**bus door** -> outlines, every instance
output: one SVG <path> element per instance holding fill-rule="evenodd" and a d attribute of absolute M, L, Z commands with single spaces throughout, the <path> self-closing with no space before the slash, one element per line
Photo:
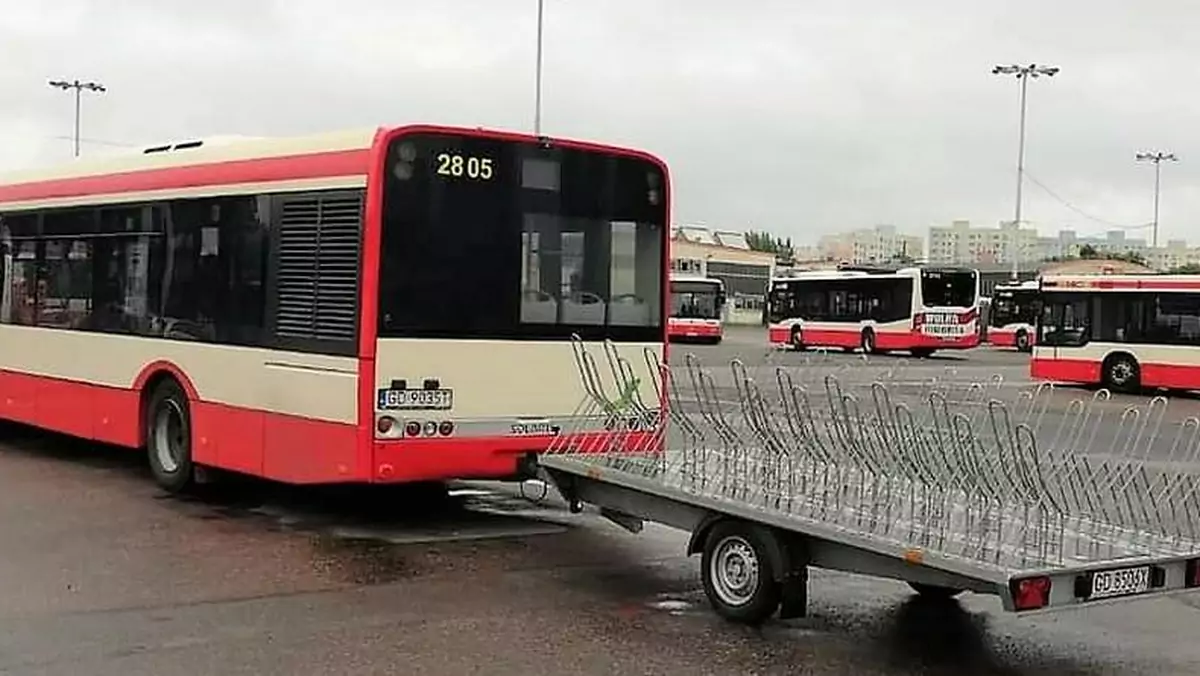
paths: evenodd
<path fill-rule="evenodd" d="M 1092 338 L 1092 317 L 1089 295 L 1081 293 L 1049 293 L 1042 296 L 1043 300 L 1034 346 L 1039 352 L 1039 357 L 1056 359 L 1067 358 L 1075 351 L 1071 348 L 1084 347 Z"/>

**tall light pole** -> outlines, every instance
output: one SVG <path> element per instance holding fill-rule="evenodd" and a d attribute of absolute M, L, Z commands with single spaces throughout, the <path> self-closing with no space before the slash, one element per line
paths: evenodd
<path fill-rule="evenodd" d="M 1051 77 L 1058 73 L 1061 68 L 1036 64 L 1020 65 L 1012 64 L 1010 65 L 997 65 L 992 70 L 993 75 L 1014 75 L 1019 82 L 1020 100 L 1019 133 L 1017 168 L 1016 197 L 1014 223 L 1011 278 L 1015 281 L 1019 276 L 1019 235 L 1022 216 L 1022 201 L 1026 116 L 1027 84 L 1029 79 L 1044 76 Z"/>
<path fill-rule="evenodd" d="M 1152 248 L 1157 248 L 1157 241 L 1159 220 L 1160 188 L 1161 165 L 1162 161 L 1177 162 L 1178 158 L 1172 153 L 1166 153 L 1159 151 L 1138 153 L 1135 157 L 1136 161 L 1144 162 L 1148 161 L 1154 164 L 1155 171 L 1154 194 L 1154 209 L 1152 229 Z"/>
<path fill-rule="evenodd" d="M 75 107 L 74 114 L 74 156 L 78 157 L 80 152 L 80 131 L 81 97 L 82 91 L 86 90 L 101 93 L 107 91 L 105 86 L 95 82 L 75 80 L 70 81 L 62 80 L 51 80 L 48 84 L 52 87 L 66 91 L 73 90 Z"/>
<path fill-rule="evenodd" d="M 544 0 L 537 0 L 536 60 L 534 128 L 534 135 L 541 137 L 542 80 L 543 64 L 543 34 Z"/>

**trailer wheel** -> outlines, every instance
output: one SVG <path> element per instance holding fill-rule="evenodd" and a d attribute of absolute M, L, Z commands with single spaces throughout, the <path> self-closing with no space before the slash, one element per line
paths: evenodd
<path fill-rule="evenodd" d="M 190 412 L 186 395 L 180 386 L 171 378 L 161 382 L 153 391 L 146 403 L 145 417 L 147 449 L 150 469 L 158 486 L 171 493 L 180 493 L 193 485 L 194 471 L 191 450 Z"/>
<path fill-rule="evenodd" d="M 913 582 L 906 583 L 922 597 L 933 599 L 948 600 L 956 597 L 961 594 L 964 590 L 940 586 Z"/>
<path fill-rule="evenodd" d="M 775 613 L 781 603 L 782 591 L 769 551 L 771 534 L 762 527 L 737 522 L 727 521 L 714 524 L 706 539 L 702 559 L 702 577 L 704 589 L 710 603 L 718 614 L 730 621 L 752 626 L 761 624 Z"/>

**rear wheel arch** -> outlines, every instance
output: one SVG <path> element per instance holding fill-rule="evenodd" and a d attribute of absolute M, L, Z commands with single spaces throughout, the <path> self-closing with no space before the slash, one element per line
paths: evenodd
<path fill-rule="evenodd" d="M 1137 390 L 1141 384 L 1141 365 L 1135 356 L 1125 350 L 1119 350 L 1110 353 L 1102 360 L 1100 377 L 1101 385 L 1115 391 L 1128 393 Z"/>
<path fill-rule="evenodd" d="M 173 380 L 184 392 L 189 402 L 196 402 L 199 398 L 194 386 L 180 368 L 173 363 L 165 360 L 153 362 L 144 367 L 135 380 L 133 389 L 139 393 L 138 426 L 138 441 L 139 447 L 145 447 L 147 442 L 146 431 L 148 422 L 147 417 L 147 408 L 150 398 L 158 387 L 167 380 Z"/>
<path fill-rule="evenodd" d="M 781 576 L 794 568 L 799 559 L 804 557 L 795 549 L 798 545 L 791 543 L 784 532 L 757 524 L 752 524 L 766 532 L 770 532 L 772 545 L 769 549 L 769 553 L 773 569 L 777 576 Z M 736 519 L 725 515 L 712 513 L 705 517 L 692 531 L 685 553 L 690 556 L 703 553 L 709 537 L 715 527 L 724 523 L 743 523 Z"/>

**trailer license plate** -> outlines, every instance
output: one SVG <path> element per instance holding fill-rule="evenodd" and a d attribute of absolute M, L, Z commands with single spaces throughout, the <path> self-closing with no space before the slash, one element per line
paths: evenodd
<path fill-rule="evenodd" d="M 382 410 L 450 410 L 453 406 L 453 390 L 449 389 L 380 389 L 378 393 L 378 408 Z"/>
<path fill-rule="evenodd" d="M 1149 566 L 1142 567 L 1130 568 L 1107 571 L 1099 571 L 1093 574 L 1092 578 L 1091 599 L 1100 599 L 1145 593 L 1150 589 L 1151 571 Z"/>

